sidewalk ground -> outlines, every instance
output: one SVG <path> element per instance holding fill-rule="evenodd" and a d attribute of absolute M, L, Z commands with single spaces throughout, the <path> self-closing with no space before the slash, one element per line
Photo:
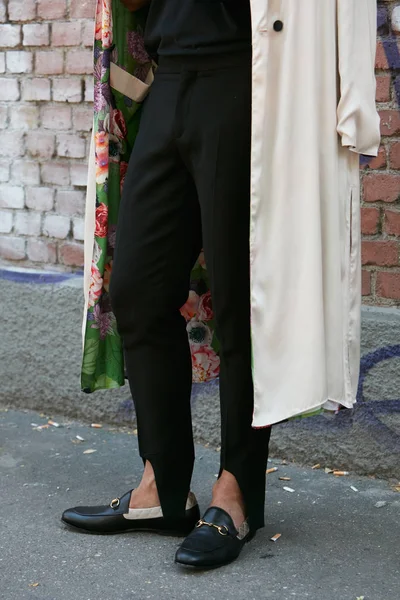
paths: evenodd
<path fill-rule="evenodd" d="M 172 562 L 179 539 L 146 534 L 128 534 L 117 536 L 93 536 L 74 533 L 65 529 L 59 519 L 62 509 L 79 504 L 106 503 L 138 484 L 141 468 L 136 437 L 129 430 L 105 426 L 101 429 L 57 418 L 62 427 L 51 427 L 38 431 L 33 425 L 47 424 L 47 419 L 37 413 L 7 410 L 0 413 L 0 587 L 2 600 L 203 600 L 357 600 L 399 600 L 400 536 L 400 496 L 387 481 L 353 476 L 336 477 L 321 470 L 281 464 L 279 460 L 270 461 L 269 466 L 278 466 L 278 471 L 268 476 L 266 513 L 267 525 L 245 549 L 238 561 L 219 570 L 200 573 L 183 570 Z M 197 445 L 197 459 L 193 486 L 202 508 L 206 507 L 218 467 L 218 452 Z M 275 543 L 269 540 L 277 532 L 283 536 Z M 280 476 L 291 477 L 289 482 L 279 480 Z M 295 492 L 284 491 L 283 486 L 290 486 Z M 97 451 L 84 455 L 89 448 Z M 86 441 L 78 442 L 77 435 Z"/>

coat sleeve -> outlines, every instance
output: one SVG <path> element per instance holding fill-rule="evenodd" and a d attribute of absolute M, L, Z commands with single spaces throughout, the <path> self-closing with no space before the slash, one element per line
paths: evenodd
<path fill-rule="evenodd" d="M 377 0 L 337 0 L 338 32 L 338 66 L 340 82 L 340 95 L 337 112 L 337 131 L 341 137 L 342 145 L 348 147 L 354 152 L 374 156 L 378 153 L 380 141 L 380 121 L 375 102 L 376 91 L 375 67 L 377 20 Z"/>

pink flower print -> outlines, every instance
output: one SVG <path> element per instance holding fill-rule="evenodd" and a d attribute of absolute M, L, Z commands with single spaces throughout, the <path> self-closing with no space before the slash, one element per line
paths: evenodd
<path fill-rule="evenodd" d="M 108 133 L 104 132 L 97 132 L 95 136 L 95 143 L 96 165 L 96 183 L 101 184 L 105 183 L 107 179 L 108 175 L 109 151 L 109 142 Z"/>
<path fill-rule="evenodd" d="M 101 40 L 103 48 L 109 48 L 112 44 L 112 21 L 111 4 L 111 0 L 97 0 L 97 4 L 95 24 L 95 40 Z"/>
<path fill-rule="evenodd" d="M 193 381 L 197 383 L 201 383 L 218 377 L 220 368 L 220 361 L 219 357 L 211 347 L 207 345 L 192 348 L 192 359 Z"/>
<path fill-rule="evenodd" d="M 93 307 L 100 297 L 102 290 L 103 284 L 103 280 L 101 276 L 100 272 L 96 264 L 92 261 L 91 273 L 91 277 L 89 289 L 89 299 L 88 306 Z"/>
<path fill-rule="evenodd" d="M 185 321 L 190 321 L 196 314 L 198 310 L 199 302 L 199 297 L 197 293 L 191 290 L 187 301 L 180 311 L 182 315 L 187 320 Z"/>

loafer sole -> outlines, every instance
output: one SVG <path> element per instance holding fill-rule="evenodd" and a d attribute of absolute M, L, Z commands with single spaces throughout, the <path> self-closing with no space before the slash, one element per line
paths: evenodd
<path fill-rule="evenodd" d="M 127 529 L 119 531 L 103 532 L 96 531 L 79 527 L 71 524 L 65 521 L 61 518 L 60 520 L 67 529 L 71 529 L 71 531 L 79 532 L 83 534 L 97 535 L 102 536 L 119 535 L 129 533 L 152 533 L 160 535 L 175 537 L 186 537 L 192 530 L 194 526 L 192 528 L 185 531 L 170 530 L 166 530 L 147 528 L 135 528 Z"/>
<path fill-rule="evenodd" d="M 216 564 L 209 565 L 205 564 L 201 565 L 196 565 L 175 560 L 175 564 L 180 565 L 178 566 L 185 570 L 202 571 L 210 571 L 230 564 L 235 561 L 238 557 Z"/>

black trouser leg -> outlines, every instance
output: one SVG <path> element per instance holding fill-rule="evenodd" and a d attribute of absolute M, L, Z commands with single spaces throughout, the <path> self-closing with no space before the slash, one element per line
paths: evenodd
<path fill-rule="evenodd" d="M 128 374 L 137 412 L 140 453 L 153 464 L 164 515 L 177 516 L 183 512 L 193 466 L 193 448 L 189 401 L 191 380 L 190 357 L 184 322 L 178 311 L 187 298 L 191 266 L 201 246 L 201 228 L 211 284 L 214 309 L 221 349 L 221 375 L 220 379 L 222 436 L 221 467 L 235 476 L 243 492 L 252 528 L 262 527 L 264 520 L 265 478 L 270 429 L 256 430 L 252 429 L 253 395 L 251 367 L 249 261 L 250 119 L 250 63 L 232 68 L 216 68 L 216 61 L 211 61 L 212 69 L 185 69 L 172 60 L 172 66 L 161 65 L 145 108 L 140 131 L 131 160 L 124 191 L 119 221 L 115 262 L 111 285 L 112 303 L 124 342 Z"/>
<path fill-rule="evenodd" d="M 249 244 L 250 216 L 251 71 L 249 64 L 244 66 L 199 73 L 191 95 L 191 111 L 185 132 L 180 142 L 188 154 L 192 167 L 201 209 L 205 257 L 210 277 L 214 313 L 220 345 L 221 367 L 220 374 L 221 424 L 222 441 L 221 448 L 221 472 L 224 468 L 235 476 L 243 493 L 252 528 L 262 527 L 264 522 L 265 481 L 270 429 L 255 430 L 251 427 L 253 412 L 253 388 L 251 362 L 250 299 Z"/>
<path fill-rule="evenodd" d="M 192 369 L 185 321 L 178 310 L 187 300 L 191 269 L 201 249 L 201 228 L 197 197 L 191 178 L 182 165 L 173 141 L 174 133 L 173 129 L 177 90 L 174 82 L 165 82 L 161 90 L 157 80 L 144 108 L 140 130 L 130 162 L 120 209 L 116 247 L 110 293 L 113 308 L 123 340 L 128 376 L 137 415 L 140 456 L 152 464 L 164 515 L 170 517 L 183 516 L 193 468 L 194 456 L 190 404 Z"/>

